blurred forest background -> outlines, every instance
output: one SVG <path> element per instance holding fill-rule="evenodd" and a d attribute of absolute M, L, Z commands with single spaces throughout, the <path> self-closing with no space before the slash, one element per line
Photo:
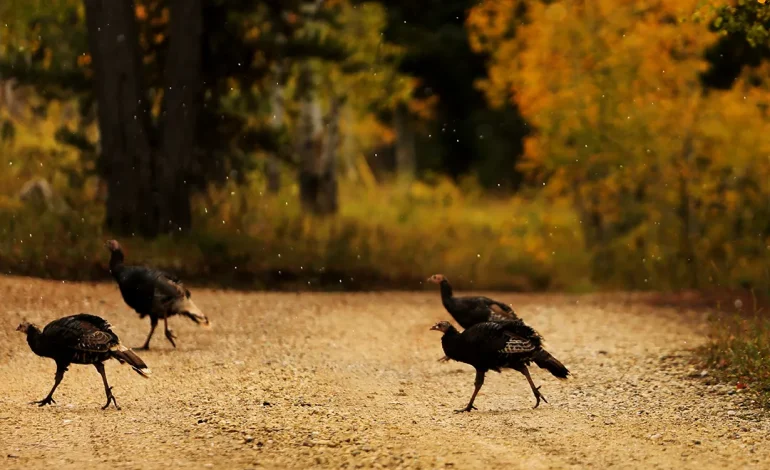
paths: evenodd
<path fill-rule="evenodd" d="M 104 239 L 115 236 L 127 247 L 129 259 L 170 269 L 190 280 L 251 287 L 348 289 L 382 287 L 415 288 L 430 274 L 442 271 L 457 287 L 520 290 L 656 289 L 749 287 L 767 291 L 770 279 L 770 8 L 760 1 L 650 0 L 491 0 L 361 1 L 345 0 L 5 0 L 0 3 L 0 263 L 2 272 L 68 279 L 99 279 L 107 277 Z"/>

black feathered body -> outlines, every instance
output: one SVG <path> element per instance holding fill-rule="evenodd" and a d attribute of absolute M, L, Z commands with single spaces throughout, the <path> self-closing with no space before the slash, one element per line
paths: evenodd
<path fill-rule="evenodd" d="M 189 292 L 173 277 L 161 271 L 141 266 L 124 266 L 112 274 L 117 282 L 122 296 L 127 305 L 139 313 L 142 318 L 149 315 L 162 316 L 165 312 L 169 317 L 179 313 L 169 308 L 174 299 L 182 297 L 189 297 Z"/>
<path fill-rule="evenodd" d="M 35 328 L 30 328 L 27 333 L 27 340 L 33 352 L 40 356 L 53 359 L 58 363 L 93 364 L 107 360 L 111 358 L 111 350 L 117 348 L 120 343 L 118 337 L 111 329 L 109 323 L 97 316 L 86 314 L 81 314 L 62 318 L 49 323 L 41 332 Z"/>
<path fill-rule="evenodd" d="M 482 322 L 517 320 L 518 318 L 511 307 L 501 302 L 482 296 L 470 297 L 457 297 L 453 296 L 452 288 L 447 280 L 442 280 L 440 284 L 441 291 L 442 303 L 445 308 L 460 325 L 465 329 Z"/>
<path fill-rule="evenodd" d="M 163 271 L 143 266 L 126 266 L 123 261 L 123 255 L 121 251 L 112 252 L 110 263 L 110 270 L 119 287 L 122 297 L 128 306 L 137 312 L 142 318 L 149 316 L 155 319 L 180 315 L 185 315 L 197 323 L 209 324 L 208 320 L 191 300 L 191 293 L 182 283 L 179 278 Z"/>
<path fill-rule="evenodd" d="M 471 365 L 479 371 L 493 370 L 499 372 L 504 368 L 518 369 L 522 366 L 527 366 L 534 361 L 539 367 L 547 369 L 555 376 L 564 379 L 570 373 L 562 364 L 542 348 L 542 338 L 531 328 L 519 321 L 502 321 L 478 323 L 466 329 L 461 333 L 451 326 L 442 338 L 442 346 L 446 356 L 453 360 Z"/>
<path fill-rule="evenodd" d="M 147 366 L 134 352 L 122 345 L 108 322 L 101 318 L 93 315 L 83 313 L 51 321 L 42 331 L 35 326 L 25 323 L 19 326 L 20 331 L 26 331 L 27 341 L 33 352 L 40 356 L 53 359 L 57 366 L 53 388 L 43 400 L 32 402 L 42 406 L 56 402 L 53 396 L 70 364 L 92 364 L 102 377 L 108 403 L 101 409 L 106 409 L 111 403 L 120 409 L 108 383 L 103 362 L 112 358 L 122 363 L 128 363 L 136 372 L 145 377 L 149 377 L 151 372 Z"/>
<path fill-rule="evenodd" d="M 72 364 L 98 364 L 113 358 L 122 363 L 128 362 L 138 373 L 145 376 L 149 374 L 149 370 L 144 362 L 130 350 L 122 345 L 117 335 L 112 331 L 112 327 L 106 320 L 94 315 L 83 313 L 61 318 L 50 323 L 41 331 L 35 327 L 30 327 L 27 331 L 27 341 L 33 352 L 39 356 L 53 359 L 58 364 L 65 366 Z"/>

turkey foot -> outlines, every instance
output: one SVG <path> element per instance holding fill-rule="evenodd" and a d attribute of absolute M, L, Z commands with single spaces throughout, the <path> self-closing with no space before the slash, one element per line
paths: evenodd
<path fill-rule="evenodd" d="M 165 335 L 168 340 L 172 345 L 176 349 L 176 345 L 174 339 L 178 338 L 175 335 L 172 330 L 169 329 L 165 331 Z"/>
<path fill-rule="evenodd" d="M 446 356 L 445 356 L 441 358 L 437 361 L 440 362 L 445 362 L 449 361 L 449 358 Z"/>
<path fill-rule="evenodd" d="M 546 397 L 542 395 L 540 391 L 539 391 L 542 385 L 533 389 L 536 399 L 536 405 L 532 408 L 535 409 L 539 406 L 541 400 L 541 398 L 543 402 L 548 403 Z"/>
<path fill-rule="evenodd" d="M 107 402 L 102 408 L 102 410 L 106 410 L 110 405 L 112 403 L 115 407 L 118 411 L 122 408 L 118 405 L 114 396 L 112 393 L 112 387 L 108 387 L 110 388 L 107 391 Z"/>
<path fill-rule="evenodd" d="M 470 404 L 469 405 L 462 409 L 456 410 L 453 411 L 456 413 L 469 412 L 472 410 L 477 410 L 477 409 L 474 405 Z"/>
<path fill-rule="evenodd" d="M 44 400 L 30 402 L 30 404 L 36 404 L 41 407 L 47 405 L 56 403 L 54 399 L 50 396 L 47 397 L 43 399 Z"/>

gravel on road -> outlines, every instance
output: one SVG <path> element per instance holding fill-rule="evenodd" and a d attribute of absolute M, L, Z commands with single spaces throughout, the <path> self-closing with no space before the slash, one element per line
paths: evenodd
<path fill-rule="evenodd" d="M 126 346 L 141 346 L 150 326 L 123 303 L 115 285 L 53 281 L 0 276 L 0 467 L 7 469 L 55 468 L 59 469 L 262 468 L 425 468 L 494 469 L 631 468 L 722 469 L 770 468 L 770 419 L 752 406 L 750 395 L 717 383 L 693 364 L 691 349 L 706 340 L 703 314 L 669 308 L 652 308 L 627 296 L 519 295 L 484 293 L 514 305 L 517 312 L 546 338 L 546 348 L 574 373 L 568 381 L 560 381 L 533 365 L 531 375 L 549 401 L 533 411 L 534 399 L 524 377 L 513 371 L 489 374 L 472 413 L 456 414 L 452 411 L 465 405 L 473 389 L 473 368 L 456 362 L 441 363 L 440 333 L 428 330 L 438 320 L 449 319 L 436 290 L 419 293 L 292 294 L 193 289 L 193 299 L 212 321 L 212 329 L 202 329 L 182 317 L 169 320 L 178 337 L 176 350 L 158 333 L 150 351 L 139 353 L 154 372 L 149 381 L 111 360 L 106 372 L 122 410 L 103 410 L 103 385 L 94 367 L 72 365 L 55 395 L 55 406 L 37 407 L 28 402 L 41 399 L 53 385 L 54 361 L 35 356 L 15 328 L 23 318 L 43 326 L 57 317 L 83 312 L 99 315 L 110 321 Z"/>

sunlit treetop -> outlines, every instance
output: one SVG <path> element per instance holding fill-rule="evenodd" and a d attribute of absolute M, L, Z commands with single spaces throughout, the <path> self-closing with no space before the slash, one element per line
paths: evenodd
<path fill-rule="evenodd" d="M 734 0 L 726 4 L 720 2 L 709 5 L 715 10 L 716 16 L 711 24 L 714 30 L 727 34 L 739 34 L 744 35 L 747 42 L 754 47 L 763 46 L 770 46 L 770 5 L 764 0 Z"/>

